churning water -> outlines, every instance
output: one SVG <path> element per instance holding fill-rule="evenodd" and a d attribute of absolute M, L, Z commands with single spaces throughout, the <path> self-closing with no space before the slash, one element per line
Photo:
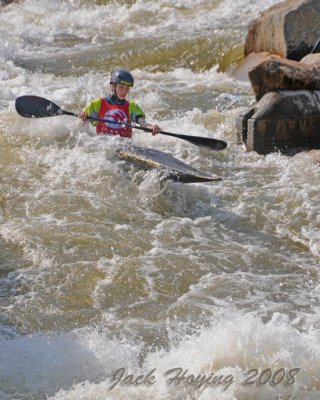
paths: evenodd
<path fill-rule="evenodd" d="M 248 22 L 277 0 L 140 0 L 134 1 L 22 0 L 0 8 L 0 307 L 0 400 L 197 399 L 201 400 L 318 399 L 320 388 L 320 317 L 319 313 L 320 219 L 319 151 L 301 153 L 289 158 L 279 154 L 264 156 L 248 152 L 237 141 L 235 131 L 236 116 L 255 102 L 249 83 L 237 81 L 217 67 L 224 55 L 244 42 Z M 63 116 L 33 120 L 24 119 L 15 112 L 14 103 L 17 96 L 31 94 L 46 97 L 68 110 L 78 112 L 89 100 L 107 94 L 109 74 L 116 66 L 131 69 L 137 82 L 130 95 L 143 107 L 149 122 L 157 122 L 165 131 L 219 138 L 228 142 L 228 149 L 219 152 L 196 147 L 187 142 L 161 135 L 154 137 L 136 130 L 133 140 L 135 144 L 165 151 L 193 166 L 222 177 L 222 181 L 209 184 L 160 183 L 156 171 L 138 171 L 116 158 L 115 152 L 120 140 L 95 136 L 74 117 Z"/>

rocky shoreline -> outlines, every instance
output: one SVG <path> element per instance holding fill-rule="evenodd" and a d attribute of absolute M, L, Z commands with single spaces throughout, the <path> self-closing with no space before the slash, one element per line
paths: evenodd
<path fill-rule="evenodd" d="M 298 151 L 309 149 L 320 149 L 320 52 L 320 7 L 320 0 L 287 0 L 268 9 L 249 25 L 244 51 L 246 58 L 243 64 L 244 68 L 248 67 L 248 76 L 257 101 L 256 105 L 239 117 L 238 134 L 241 140 L 245 143 L 248 150 L 264 154 L 277 151 L 287 154 L 292 154 Z"/>

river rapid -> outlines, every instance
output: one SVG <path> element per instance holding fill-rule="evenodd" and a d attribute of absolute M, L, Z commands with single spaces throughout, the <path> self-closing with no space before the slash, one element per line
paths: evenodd
<path fill-rule="evenodd" d="M 134 1 L 22 0 L 0 8 L 0 327 L 0 400 L 18 400 L 195 399 L 200 400 L 319 399 L 320 383 L 320 302 L 320 184 L 319 179 L 320 153 L 312 150 L 289 157 L 276 153 L 264 156 L 246 150 L 235 138 L 236 117 L 255 102 L 250 83 L 234 80 L 228 70 L 217 67 L 225 55 L 244 42 L 249 22 L 277 0 L 140 0 Z M 26 119 L 15 113 L 15 97 L 31 94 L 48 98 L 69 111 L 79 112 L 90 100 L 107 94 L 110 72 L 116 67 L 129 68 L 137 81 L 130 95 L 146 111 L 148 121 L 157 122 L 165 131 L 218 138 L 229 142 L 226 150 L 218 151 L 197 147 L 182 140 L 135 130 L 133 140 L 135 145 L 158 149 L 210 174 L 221 176 L 223 181 L 204 184 L 161 183 L 156 171 L 140 171 L 114 156 L 120 139 L 97 136 L 74 117 L 64 116 L 40 119 Z"/>

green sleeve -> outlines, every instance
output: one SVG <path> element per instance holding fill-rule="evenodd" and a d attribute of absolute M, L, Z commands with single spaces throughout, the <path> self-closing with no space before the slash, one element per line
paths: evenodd
<path fill-rule="evenodd" d="M 97 99 L 92 100 L 83 110 L 88 116 L 97 118 L 99 116 L 99 112 L 101 105 L 101 98 L 97 98 Z M 97 123 L 97 121 L 89 121 L 94 125 L 98 124 Z"/>
<path fill-rule="evenodd" d="M 129 104 L 129 111 L 132 122 L 137 122 L 140 117 L 145 118 L 145 114 L 139 105 L 137 104 L 132 100 L 131 100 Z"/>

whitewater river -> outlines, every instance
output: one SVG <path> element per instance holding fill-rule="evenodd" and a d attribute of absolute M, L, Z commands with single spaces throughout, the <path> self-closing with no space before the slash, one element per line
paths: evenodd
<path fill-rule="evenodd" d="M 7 400 L 170 400 L 234 400 L 319 399 L 320 393 L 320 211 L 320 152 L 312 151 L 289 157 L 279 154 L 261 155 L 247 152 L 236 136 L 236 117 L 255 102 L 250 83 L 234 80 L 229 71 L 217 68 L 230 52 L 243 45 L 249 22 L 277 0 L 139 0 L 135 1 L 61 0 L 22 0 L 0 8 L 0 400 Z M 217 151 L 197 147 L 183 140 L 134 131 L 133 144 L 167 152 L 192 166 L 222 177 L 222 181 L 205 184 L 161 183 L 155 171 L 139 171 L 114 155 L 120 139 L 97 137 L 75 117 L 63 116 L 40 119 L 26 119 L 16 114 L 15 97 L 31 94 L 48 98 L 69 111 L 78 112 L 92 99 L 107 94 L 109 74 L 116 66 L 132 70 L 136 84 L 130 95 L 146 112 L 148 121 L 158 123 L 165 131 L 218 138 L 228 142 L 227 150 Z"/>

